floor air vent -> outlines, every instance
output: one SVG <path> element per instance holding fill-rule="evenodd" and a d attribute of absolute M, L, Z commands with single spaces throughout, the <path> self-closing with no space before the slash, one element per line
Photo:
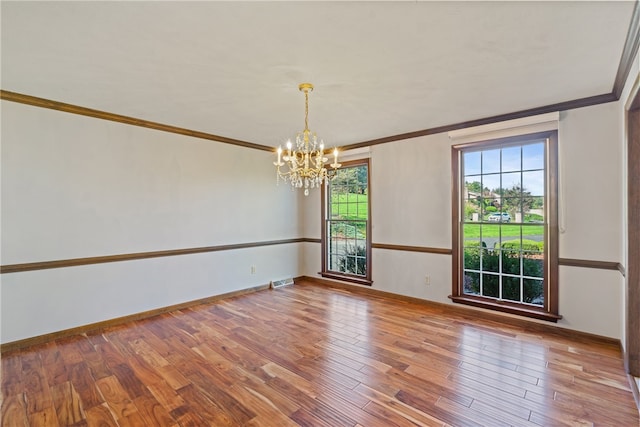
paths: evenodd
<path fill-rule="evenodd" d="M 288 278 L 286 279 L 274 281 L 271 281 L 270 287 L 273 289 L 294 284 L 294 282 L 292 278 Z"/>

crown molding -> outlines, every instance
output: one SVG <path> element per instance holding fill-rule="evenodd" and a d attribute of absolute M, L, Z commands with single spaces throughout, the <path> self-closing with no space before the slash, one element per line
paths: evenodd
<path fill-rule="evenodd" d="M 613 87 L 612 92 L 615 96 L 617 101 L 619 99 L 624 89 L 625 83 L 631 69 L 634 59 L 638 54 L 640 46 L 640 1 L 636 1 L 625 43 Z"/>
<path fill-rule="evenodd" d="M 532 116 L 574 109 L 606 103 L 618 101 L 622 93 L 627 78 L 640 48 L 640 1 L 636 1 L 620 61 L 611 92 L 504 114 L 404 133 L 345 145 L 341 147 L 342 151 L 353 150 L 386 143 L 485 125 Z M 178 127 L 102 111 L 4 90 L 0 90 L 0 99 L 45 108 L 107 120 L 173 133 L 265 151 L 275 151 L 274 147 Z"/>
<path fill-rule="evenodd" d="M 0 90 L 0 99 L 13 102 L 70 113 L 146 128 L 203 139 L 249 148 L 266 151 L 274 151 L 273 147 L 202 132 L 146 120 L 88 108 L 80 106 L 14 92 L 4 90 Z"/>

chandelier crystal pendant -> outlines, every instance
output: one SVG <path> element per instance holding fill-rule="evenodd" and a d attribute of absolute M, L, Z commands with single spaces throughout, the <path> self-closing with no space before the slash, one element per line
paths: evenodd
<path fill-rule="evenodd" d="M 326 180 L 335 176 L 336 170 L 342 165 L 338 163 L 338 152 L 337 148 L 333 150 L 334 160 L 330 165 L 333 169 L 329 171 L 324 167 L 327 159 L 324 155 L 324 144 L 321 139 L 318 145 L 316 133 L 309 130 L 308 125 L 308 95 L 313 89 L 313 85 L 309 83 L 301 83 L 298 88 L 305 95 L 305 123 L 304 130 L 296 134 L 296 146 L 294 150 L 291 140 L 287 140 L 285 152 L 280 145 L 277 150 L 277 162 L 272 163 L 277 167 L 277 182 L 282 178 L 284 182 L 289 181 L 293 189 L 298 188 L 304 188 L 304 196 L 309 195 L 309 188 L 319 187 Z M 281 170 L 281 166 L 288 166 L 288 170 Z"/>

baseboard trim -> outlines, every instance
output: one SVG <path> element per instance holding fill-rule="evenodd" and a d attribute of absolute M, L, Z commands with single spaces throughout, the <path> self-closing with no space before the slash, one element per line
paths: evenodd
<path fill-rule="evenodd" d="M 617 339 L 581 331 L 574 330 L 514 317 L 509 316 L 495 312 L 463 306 L 448 304 L 401 295 L 386 291 L 326 279 L 307 276 L 302 276 L 295 279 L 297 284 L 302 284 L 306 281 L 330 286 L 334 288 L 376 297 L 383 297 L 426 306 L 451 313 L 454 313 L 474 319 L 480 319 L 507 324 L 525 329 L 528 332 L 540 333 L 541 332 L 563 338 L 614 346 L 621 350 L 621 342 Z"/>
<path fill-rule="evenodd" d="M 146 311 L 125 316 L 80 326 L 11 342 L 0 344 L 0 354 L 21 350 L 31 346 L 43 344 L 51 341 L 76 335 L 80 335 L 97 330 L 115 326 L 130 322 L 149 318 L 169 312 L 176 311 L 198 305 L 209 304 L 221 300 L 269 289 L 270 285 L 266 284 L 199 299 Z"/>
<path fill-rule="evenodd" d="M 640 414 L 640 390 L 638 389 L 638 385 L 635 380 L 634 376 L 628 374 L 628 379 L 630 383 L 630 387 L 632 391 L 636 405 L 638 409 L 638 410 Z"/>
<path fill-rule="evenodd" d="M 545 332 L 556 336 L 584 341 L 596 342 L 621 348 L 620 340 L 595 334 L 563 328 L 516 318 L 482 310 L 453 305 L 406 296 L 367 287 L 321 278 L 306 276 L 299 276 L 294 278 L 294 282 L 299 285 L 308 282 L 320 284 L 347 291 L 375 297 L 382 297 L 426 306 L 475 318 L 509 324 L 514 326 L 521 327 L 530 332 Z M 183 309 L 198 305 L 211 303 L 221 300 L 269 289 L 270 285 L 266 284 L 248 288 L 159 308 L 103 321 L 10 342 L 0 344 L 0 354 L 8 353 L 55 340 L 85 333 L 155 316 L 169 312 Z M 639 394 L 634 379 L 630 377 L 635 398 L 640 410 Z"/>

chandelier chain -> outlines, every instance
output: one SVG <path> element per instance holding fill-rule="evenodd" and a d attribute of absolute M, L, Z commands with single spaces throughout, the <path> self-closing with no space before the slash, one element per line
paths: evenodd
<path fill-rule="evenodd" d="M 304 130 L 306 131 L 309 131 L 308 124 L 308 91 L 306 90 L 304 91 L 305 95 L 305 126 Z"/>

